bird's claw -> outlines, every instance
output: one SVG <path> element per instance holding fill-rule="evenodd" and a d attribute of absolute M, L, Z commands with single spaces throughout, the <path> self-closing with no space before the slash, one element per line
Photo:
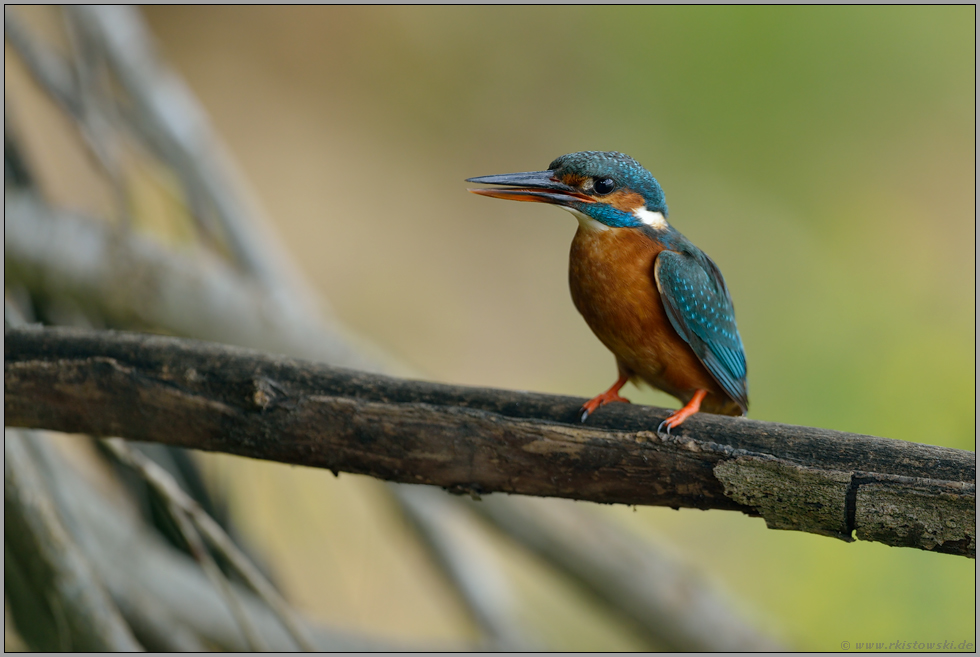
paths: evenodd
<path fill-rule="evenodd" d="M 625 383 L 625 379 L 622 381 L 616 381 L 618 387 L 614 386 L 600 395 L 594 397 L 582 405 L 582 423 L 599 408 L 611 402 L 617 401 L 631 403 L 626 397 L 620 397 L 618 392 L 621 383 Z"/>
<path fill-rule="evenodd" d="M 657 434 L 659 435 L 664 434 L 669 437 L 671 435 L 670 432 L 672 425 L 668 423 L 668 419 L 666 419 L 660 423 L 657 428 Z M 666 425 L 666 430 L 663 429 Z"/>
<path fill-rule="evenodd" d="M 611 402 L 619 402 L 632 403 L 627 399 L 618 395 L 613 395 L 606 397 L 601 395 L 586 403 L 582 408 L 581 422 L 584 423 L 589 416 L 597 409 Z"/>

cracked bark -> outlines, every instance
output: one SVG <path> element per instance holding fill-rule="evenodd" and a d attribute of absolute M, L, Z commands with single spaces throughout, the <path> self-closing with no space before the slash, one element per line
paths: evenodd
<path fill-rule="evenodd" d="M 852 533 L 865 540 L 975 557 L 975 457 L 971 452 L 841 432 L 701 414 L 687 421 L 676 436 L 664 437 L 653 431 L 669 410 L 633 405 L 606 406 L 583 426 L 576 419 L 583 399 L 405 380 L 264 355 L 238 348 L 149 335 L 53 329 L 13 329 L 5 331 L 5 421 L 7 425 L 125 437 L 368 475 L 392 481 L 438 485 L 458 493 L 505 492 L 615 503 L 736 510 L 764 517 L 770 528 L 798 530 L 852 540 Z"/>

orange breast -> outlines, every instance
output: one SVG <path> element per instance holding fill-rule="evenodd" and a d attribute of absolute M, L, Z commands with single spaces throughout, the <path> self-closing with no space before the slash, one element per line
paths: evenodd
<path fill-rule="evenodd" d="M 688 344 L 678 335 L 669 322 L 653 274 L 654 260 L 664 247 L 634 228 L 616 228 L 598 230 L 580 226 L 571 245 L 569 279 L 573 302 L 593 332 L 616 357 L 619 368 L 633 380 L 639 379 L 676 397 L 686 403 L 699 388 L 709 392 L 702 407 L 709 412 L 727 412 L 733 403 L 702 364 Z M 741 414 L 736 405 L 733 414 Z"/>

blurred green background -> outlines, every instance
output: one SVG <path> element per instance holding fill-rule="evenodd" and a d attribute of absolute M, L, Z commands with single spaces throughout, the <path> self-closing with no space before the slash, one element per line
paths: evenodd
<path fill-rule="evenodd" d="M 152 7 L 144 10 L 159 44 L 206 108 L 248 182 L 302 268 L 342 320 L 434 380 L 592 396 L 615 379 L 614 360 L 576 313 L 567 290 L 567 253 L 576 222 L 561 211 L 536 205 L 495 202 L 465 193 L 467 176 L 542 169 L 557 155 L 587 149 L 626 151 L 653 172 L 666 192 L 671 222 L 720 264 L 733 294 L 750 367 L 751 417 L 975 450 L 975 7 L 776 7 L 296 8 Z M 957 557 L 766 529 L 762 521 L 732 513 L 652 508 L 605 508 L 606 512 L 710 573 L 754 618 L 799 649 L 838 650 L 842 641 L 974 640 L 976 562 Z M 237 493 L 235 506 L 301 606 L 329 620 L 398 636 L 447 637 L 468 633 L 465 619 L 370 480 L 211 456 L 208 467 Z M 509 552 L 529 619 L 556 650 L 637 648 L 624 630 L 524 555 Z M 634 402 L 678 406 L 665 394 L 626 387 Z"/>

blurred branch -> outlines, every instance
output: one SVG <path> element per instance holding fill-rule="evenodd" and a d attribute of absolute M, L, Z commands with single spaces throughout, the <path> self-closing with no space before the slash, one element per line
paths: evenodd
<path fill-rule="evenodd" d="M 311 641 L 302 627 L 297 624 L 286 602 L 231 540 L 224 531 L 199 505 L 183 491 L 166 471 L 144 455 L 130 448 L 124 441 L 117 439 L 107 439 L 102 442 L 119 461 L 134 469 L 190 521 L 206 536 L 209 543 L 221 552 L 242 576 L 256 594 L 260 596 L 277 615 L 298 646 L 305 651 L 316 651 Z"/>
<path fill-rule="evenodd" d="M 775 641 L 762 635 L 733 611 L 733 601 L 725 599 L 694 570 L 661 553 L 655 546 L 640 542 L 624 529 L 579 505 L 544 503 L 540 500 L 493 495 L 467 505 L 476 512 L 491 520 L 511 537 L 605 602 L 616 608 L 658 647 L 671 651 L 717 652 L 733 651 L 752 652 L 782 650 Z"/>
<path fill-rule="evenodd" d="M 221 595 L 201 574 L 200 567 L 186 554 L 175 549 L 117 503 L 110 501 L 79 475 L 52 446 L 43 433 L 6 429 L 5 442 L 19 440 L 37 452 L 36 462 L 53 501 L 77 545 L 89 560 L 132 627 L 149 648 L 168 651 L 201 649 L 199 637 L 213 647 L 234 651 L 248 650 L 238 626 Z M 295 649 L 295 643 L 265 603 L 237 584 L 232 582 L 230 586 L 253 627 L 270 650 L 283 651 Z M 304 627 L 319 651 L 388 651 L 412 647 L 374 640 L 304 622 Z M 465 646 L 427 646 L 440 649 Z"/>
<path fill-rule="evenodd" d="M 277 358 L 220 345 L 146 335 L 55 329 L 6 329 L 5 334 L 5 422 L 9 425 L 123 437 L 369 475 L 392 481 L 438 485 L 459 492 L 505 492 L 615 503 L 737 510 L 765 517 L 769 527 L 805 531 L 850 540 L 853 532 L 861 539 L 975 557 L 975 457 L 970 452 L 840 432 L 704 414 L 687 421 L 680 436 L 666 437 L 651 431 L 669 411 L 627 404 L 609 409 L 583 426 L 575 420 L 582 399 L 410 381 Z"/>
<path fill-rule="evenodd" d="M 222 596 L 244 638 L 250 651 L 259 652 L 267 650 L 265 645 L 247 616 L 239 599 L 234 593 L 228 580 L 221 571 L 211 554 L 205 546 L 199 534 L 181 507 L 168 497 L 167 501 L 168 509 L 177 526 L 178 530 L 188 546 L 191 554 Z"/>
<path fill-rule="evenodd" d="M 80 121 L 82 114 L 82 103 L 71 67 L 67 61 L 36 38 L 17 16 L 15 10 L 5 7 L 4 12 L 4 31 L 7 39 L 37 82 L 69 115 Z"/>
<path fill-rule="evenodd" d="M 13 575 L 13 581 L 5 581 L 5 590 L 12 599 L 32 595 L 41 597 L 33 602 L 34 613 L 30 616 L 20 613 L 16 620 L 23 636 L 34 649 L 72 651 L 130 651 L 142 649 L 86 557 L 74 543 L 30 458 L 23 440 L 16 434 L 4 434 L 4 533 L 5 571 Z M 15 613 L 25 611 L 29 606 L 14 603 L 12 607 Z"/>
<path fill-rule="evenodd" d="M 114 230 L 109 224 L 52 208 L 31 192 L 5 190 L 4 267 L 6 279 L 19 282 L 40 298 L 69 297 L 85 307 L 94 307 L 110 324 L 137 327 L 151 327 L 157 330 L 330 362 L 338 365 L 376 371 L 380 368 L 376 360 L 363 356 L 350 345 L 357 342 L 345 333 L 325 328 L 321 322 L 275 299 L 216 257 L 203 250 L 174 251 L 145 236 Z"/>
<path fill-rule="evenodd" d="M 261 224 L 255 215 L 254 204 L 243 202 L 244 191 L 231 176 L 230 162 L 221 158 L 222 148 L 210 129 L 206 115 L 184 83 L 161 59 L 153 46 L 153 41 L 136 8 L 124 6 L 78 6 L 65 7 L 66 14 L 105 60 L 131 104 L 122 114 L 141 138 L 172 170 L 179 178 L 197 217 L 206 222 L 212 215 L 220 227 L 220 234 L 227 242 L 236 263 L 271 291 L 289 289 L 295 296 L 301 288 L 300 278 L 292 273 L 283 256 L 272 253 L 274 246 L 260 239 Z"/>
<path fill-rule="evenodd" d="M 512 592 L 506 581 L 501 577 L 502 567 L 497 556 L 478 533 L 477 521 L 467 511 L 439 490 L 420 486 L 400 486 L 395 495 L 396 499 L 465 599 L 468 607 L 477 616 L 476 621 L 485 632 L 489 644 L 483 649 L 497 651 L 521 651 L 540 650 L 522 629 Z"/>
<path fill-rule="evenodd" d="M 117 209 L 124 216 L 124 194 L 122 185 L 117 136 L 111 125 L 115 117 L 105 91 L 107 86 L 98 64 L 99 60 L 88 39 L 80 38 L 71 21 L 67 22 L 67 36 L 76 57 L 65 58 L 33 34 L 17 16 L 17 10 L 4 7 L 5 35 L 30 73 L 38 83 L 74 121 L 73 125 L 78 129 L 94 159 L 108 177 L 113 189 Z"/>

